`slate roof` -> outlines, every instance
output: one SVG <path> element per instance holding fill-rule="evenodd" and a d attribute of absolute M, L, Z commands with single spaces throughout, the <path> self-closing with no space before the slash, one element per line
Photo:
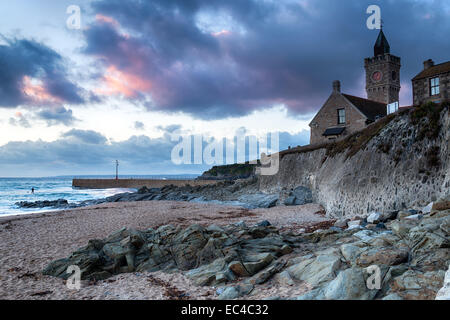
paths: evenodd
<path fill-rule="evenodd" d="M 444 63 L 442 63 L 429 68 L 421 72 L 412 79 L 413 81 L 438 75 L 444 73 L 450 72 L 450 61 Z"/>
<path fill-rule="evenodd" d="M 383 55 L 386 53 L 390 53 L 390 46 L 384 34 L 382 29 L 381 29 L 378 37 L 374 46 L 374 56 Z"/>
<path fill-rule="evenodd" d="M 330 128 L 326 129 L 324 133 L 323 132 L 323 136 L 328 136 L 339 135 L 343 133 L 345 131 L 346 127 L 337 127 L 335 128 Z"/>
<path fill-rule="evenodd" d="M 377 116 L 382 117 L 387 116 L 387 104 L 381 103 L 374 101 L 346 94 L 342 95 L 348 100 L 362 113 L 371 121 L 375 121 Z"/>

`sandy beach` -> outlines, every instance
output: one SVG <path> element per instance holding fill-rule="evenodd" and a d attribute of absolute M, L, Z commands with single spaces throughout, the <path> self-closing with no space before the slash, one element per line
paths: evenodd
<path fill-rule="evenodd" d="M 93 283 L 84 282 L 80 291 L 69 290 L 62 279 L 41 275 L 42 269 L 52 261 L 66 257 L 75 250 L 87 244 L 89 239 L 104 238 L 113 232 L 124 227 L 142 229 L 169 224 L 185 226 L 193 224 L 209 225 L 213 224 L 222 225 L 243 221 L 250 225 L 266 219 L 276 227 L 301 232 L 328 220 L 321 213 L 321 206 L 313 204 L 295 207 L 283 207 L 249 210 L 237 207 L 182 202 L 160 201 L 143 202 L 111 203 L 71 210 L 6 217 L 0 218 L 0 299 L 172 299 L 183 296 L 189 299 L 215 299 L 217 295 L 214 287 L 196 287 L 182 273 L 170 274 L 161 272 L 120 274 L 106 280 Z M 282 296 L 297 295 L 308 289 L 301 286 L 291 287 L 278 285 L 271 280 L 249 299 L 259 299 L 275 295 Z"/>

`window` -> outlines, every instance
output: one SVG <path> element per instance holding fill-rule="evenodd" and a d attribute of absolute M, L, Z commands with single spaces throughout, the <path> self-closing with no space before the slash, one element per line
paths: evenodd
<path fill-rule="evenodd" d="M 439 82 L 439 77 L 435 77 L 437 78 L 432 78 L 430 81 L 430 88 L 431 93 L 430 93 L 432 96 L 441 94 L 440 93 Z"/>
<path fill-rule="evenodd" d="M 392 71 L 392 79 L 393 81 L 397 80 L 397 75 L 396 71 Z"/>
<path fill-rule="evenodd" d="M 344 124 L 346 123 L 345 110 L 346 109 L 338 109 L 338 124 Z"/>
<path fill-rule="evenodd" d="M 399 102 L 393 102 L 395 103 L 388 104 L 387 107 L 387 113 L 388 115 L 394 113 L 398 111 L 399 107 Z"/>

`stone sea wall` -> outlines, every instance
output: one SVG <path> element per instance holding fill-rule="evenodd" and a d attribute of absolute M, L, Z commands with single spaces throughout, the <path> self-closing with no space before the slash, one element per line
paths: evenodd
<path fill-rule="evenodd" d="M 323 205 L 329 215 L 335 217 L 360 215 L 375 211 L 400 210 L 410 206 L 424 206 L 449 193 L 450 187 L 450 153 L 449 149 L 450 133 L 450 120 L 448 106 L 438 115 L 438 123 L 441 127 L 437 134 L 433 130 L 437 127 L 436 123 L 426 117 L 414 119 L 407 113 L 399 114 L 358 151 L 348 158 L 349 151 L 345 150 L 331 156 L 327 152 L 327 147 L 307 152 L 285 154 L 281 159 L 279 172 L 275 176 L 259 176 L 259 190 L 268 193 L 280 192 L 282 198 L 287 196 L 292 188 L 303 186 L 312 189 L 313 201 Z"/>

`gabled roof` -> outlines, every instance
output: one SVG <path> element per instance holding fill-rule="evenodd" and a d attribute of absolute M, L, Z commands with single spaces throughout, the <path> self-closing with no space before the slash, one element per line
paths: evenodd
<path fill-rule="evenodd" d="M 341 94 L 352 104 L 365 116 L 370 120 L 375 121 L 377 116 L 387 116 L 387 106 L 386 104 L 354 96 L 346 94 Z"/>
<path fill-rule="evenodd" d="M 434 76 L 444 73 L 450 72 L 450 61 L 436 65 L 433 66 L 425 70 L 424 70 L 414 77 L 412 80 L 417 80 Z"/>
<path fill-rule="evenodd" d="M 381 29 L 378 37 L 374 46 L 374 56 L 383 55 L 386 53 L 390 53 L 390 46 L 384 34 L 382 29 Z"/>

